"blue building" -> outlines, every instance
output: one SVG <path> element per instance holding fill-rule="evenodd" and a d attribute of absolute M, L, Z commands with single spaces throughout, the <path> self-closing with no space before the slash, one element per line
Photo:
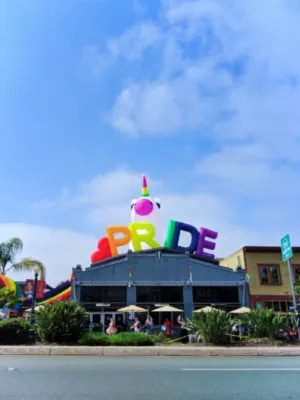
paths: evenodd
<path fill-rule="evenodd" d="M 149 250 L 145 250 L 138 252 L 131 252 L 107 259 L 92 265 L 84 270 L 79 267 L 74 270 L 74 276 L 72 296 L 84 306 L 90 314 L 91 323 L 100 323 L 104 328 L 108 325 L 110 318 L 114 318 L 119 324 L 124 320 L 124 314 L 116 312 L 118 309 L 127 305 L 136 305 L 151 310 L 161 305 L 168 304 L 183 310 L 186 317 L 190 317 L 195 309 L 211 305 L 228 311 L 243 306 L 248 306 L 249 301 L 247 287 L 245 279 L 245 273 L 242 269 L 236 271 L 219 265 L 218 261 L 196 255 L 178 252 L 163 248 Z M 156 324 L 162 324 L 162 319 L 170 316 L 153 313 Z"/>

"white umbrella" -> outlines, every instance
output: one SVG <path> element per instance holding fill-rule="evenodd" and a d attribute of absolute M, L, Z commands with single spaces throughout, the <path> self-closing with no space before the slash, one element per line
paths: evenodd
<path fill-rule="evenodd" d="M 215 311 L 222 311 L 218 309 L 210 306 L 207 306 L 205 307 L 194 311 L 194 313 L 200 313 L 202 312 L 207 313 Z"/>
<path fill-rule="evenodd" d="M 152 310 L 152 312 L 170 312 L 171 314 L 171 319 L 173 325 L 173 312 L 183 312 L 183 310 L 177 308 L 169 305 L 165 305 L 165 306 L 160 307 L 156 309 Z"/>
<path fill-rule="evenodd" d="M 251 309 L 247 307 L 241 307 L 239 308 L 234 310 L 229 313 L 236 314 L 243 314 L 251 312 Z"/>
<path fill-rule="evenodd" d="M 127 306 L 117 310 L 118 312 L 133 313 L 140 313 L 147 312 L 148 310 L 137 306 L 135 305 L 131 305 Z"/>
<path fill-rule="evenodd" d="M 153 310 L 151 311 L 154 312 L 183 312 L 183 310 L 177 308 L 169 305 L 165 305 L 165 306 L 160 307 Z"/>

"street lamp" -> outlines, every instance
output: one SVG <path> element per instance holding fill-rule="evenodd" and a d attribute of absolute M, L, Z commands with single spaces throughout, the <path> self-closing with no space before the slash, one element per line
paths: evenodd
<path fill-rule="evenodd" d="M 32 300 L 31 320 L 31 324 L 33 324 L 34 320 L 33 320 L 35 309 L 36 300 L 37 284 L 39 271 L 38 268 L 35 268 L 34 271 L 34 286 Z"/>

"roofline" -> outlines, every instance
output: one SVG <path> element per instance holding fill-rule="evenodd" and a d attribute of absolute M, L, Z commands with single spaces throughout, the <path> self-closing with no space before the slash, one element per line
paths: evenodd
<path fill-rule="evenodd" d="M 250 253 L 281 253 L 281 247 L 279 246 L 246 246 L 242 248 L 245 253 L 247 252 Z M 294 253 L 300 253 L 300 247 L 298 246 L 296 247 L 292 247 Z"/>
<path fill-rule="evenodd" d="M 187 252 L 177 251 L 170 249 L 162 247 L 159 248 L 142 250 L 140 251 L 129 251 L 126 253 L 124 253 L 114 257 L 107 258 L 103 260 L 96 263 L 91 264 L 90 267 L 91 268 L 102 266 L 103 266 L 113 261 L 121 260 L 125 258 L 129 255 L 132 257 L 143 254 L 154 254 L 160 252 L 166 254 L 170 254 L 185 255 L 197 260 L 211 263 L 217 265 L 219 265 L 219 261 L 217 259 L 213 259 L 195 254 L 191 254 Z"/>

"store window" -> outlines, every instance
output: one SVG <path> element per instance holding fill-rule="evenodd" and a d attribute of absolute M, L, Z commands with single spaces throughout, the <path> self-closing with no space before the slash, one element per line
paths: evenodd
<path fill-rule="evenodd" d="M 287 303 L 285 302 L 280 302 L 281 311 L 283 312 L 287 312 L 288 310 Z"/>
<path fill-rule="evenodd" d="M 293 265 L 294 274 L 294 278 L 295 282 L 296 283 L 300 284 L 300 265 Z"/>
<path fill-rule="evenodd" d="M 271 309 L 275 312 L 288 312 L 289 308 L 289 303 L 284 301 L 278 302 L 280 301 L 267 301 L 269 302 L 265 302 L 265 308 L 267 308 Z"/>
<path fill-rule="evenodd" d="M 141 286 L 136 288 L 137 303 L 151 303 L 153 304 L 162 302 L 163 303 L 171 304 L 178 303 L 183 303 L 183 287 L 146 287 Z"/>
<path fill-rule="evenodd" d="M 261 285 L 279 285 L 281 284 L 281 280 L 280 269 L 279 265 L 258 265 L 260 280 Z"/>
<path fill-rule="evenodd" d="M 89 286 L 81 287 L 81 302 L 88 303 L 104 302 L 113 303 L 126 303 L 126 287 L 109 287 Z"/>
<path fill-rule="evenodd" d="M 273 302 L 266 302 L 265 305 L 265 307 L 269 309 L 273 309 Z"/>

